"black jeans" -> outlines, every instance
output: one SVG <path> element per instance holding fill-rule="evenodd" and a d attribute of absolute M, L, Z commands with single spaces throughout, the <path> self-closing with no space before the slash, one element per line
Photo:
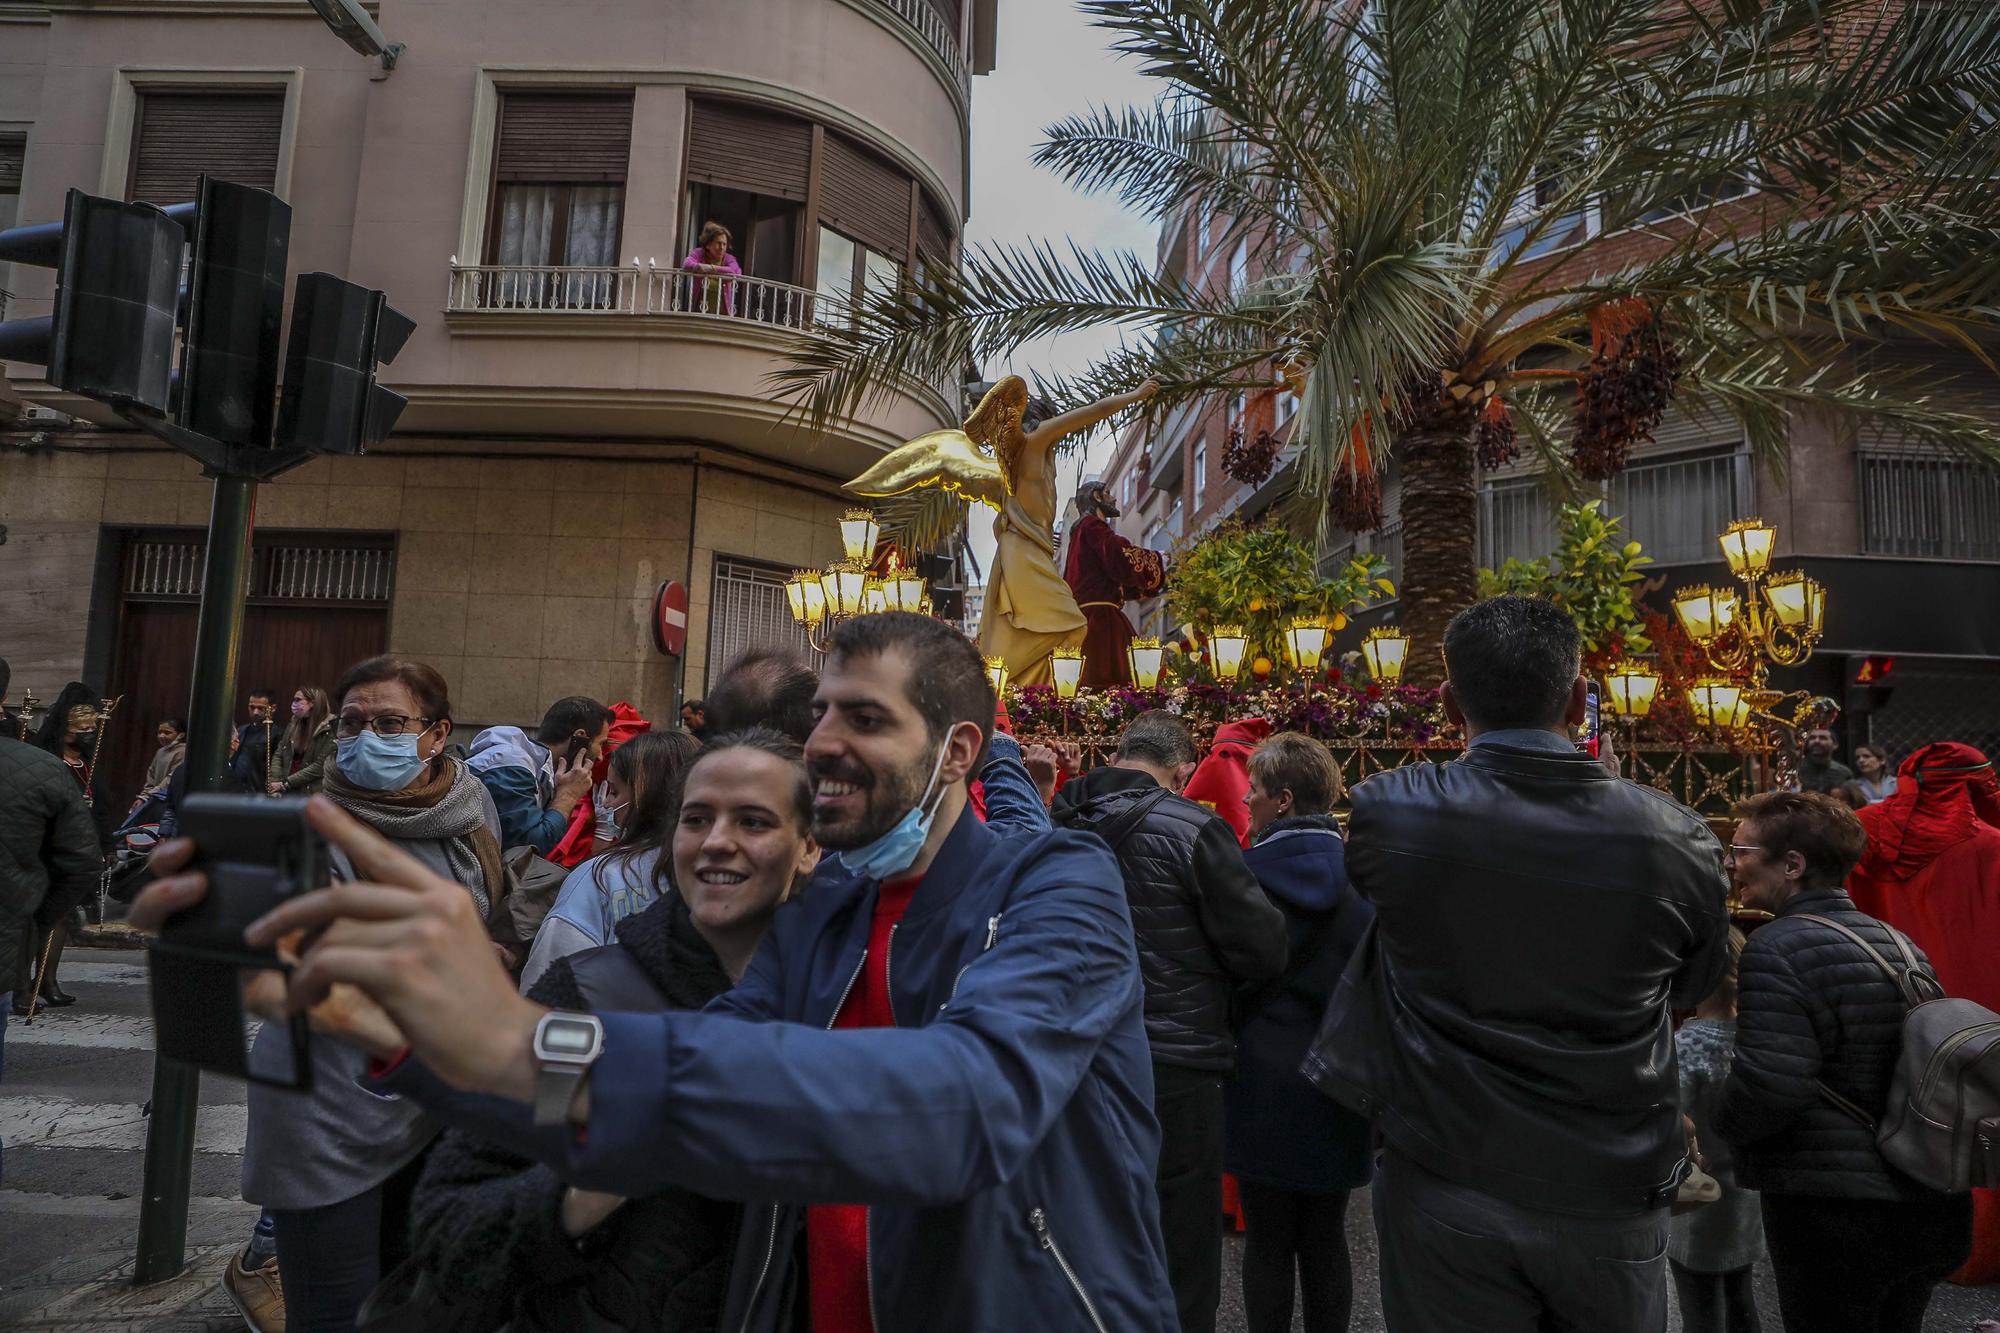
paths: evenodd
<path fill-rule="evenodd" d="M 1383 1309 L 1388 1333 L 1663 1333 L 1667 1326 L 1666 1257 L 1669 1218 L 1665 1208 L 1626 1217 L 1583 1217 L 1526 1208 L 1435 1175 L 1389 1148 L 1382 1153 L 1372 1192 L 1379 1247 Z"/>
<path fill-rule="evenodd" d="M 1295 1283 L 1302 1296 L 1304 1333 L 1347 1333 L 1352 1303 L 1352 1270 L 1345 1229 L 1349 1192 L 1306 1193 L 1239 1180 L 1246 1230 L 1242 1262 L 1242 1288 L 1248 1333 L 1291 1333 Z"/>
<path fill-rule="evenodd" d="M 383 1276 L 408 1254 L 408 1216 L 410 1200 L 426 1155 L 420 1156 L 379 1185 L 341 1203 L 295 1211 L 272 1210 L 279 1266 L 283 1281 L 288 1333 L 353 1333 L 361 1306 Z"/>
<path fill-rule="evenodd" d="M 1775 1273 L 1783 1324 L 1788 1333 L 1819 1333 L 1836 1328 L 1862 1333 L 1919 1333 L 1933 1286 L 1964 1262 L 1971 1248 L 1972 1201 L 1970 1194 L 1940 1195 L 1916 1203 L 1764 1193 L 1760 1196 L 1767 1251 Z"/>
<path fill-rule="evenodd" d="M 1222 1078 L 1218 1073 L 1154 1063 L 1154 1105 L 1162 1136 L 1156 1183 L 1168 1268 L 1182 1333 L 1214 1333 L 1221 1290 L 1221 1235 L 1224 1107 Z"/>
<path fill-rule="evenodd" d="M 1761 1333 L 1761 1324 L 1756 1305 L 1752 1267 L 1716 1272 L 1694 1271 L 1670 1260 L 1670 1269 L 1674 1282 L 1685 1333 Z"/>

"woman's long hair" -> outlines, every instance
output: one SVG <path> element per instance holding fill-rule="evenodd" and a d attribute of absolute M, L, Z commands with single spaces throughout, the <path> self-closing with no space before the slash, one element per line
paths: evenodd
<path fill-rule="evenodd" d="M 288 725 L 288 741 L 292 753 L 295 757 L 304 755 L 317 728 L 331 715 L 330 700 L 327 692 L 317 686 L 305 685 L 294 691 L 305 696 L 309 704 L 306 716 L 293 718 Z"/>
<path fill-rule="evenodd" d="M 656 895 L 672 891 L 672 840 L 678 819 L 686 775 L 701 744 L 689 733 L 676 729 L 636 735 L 612 752 L 607 767 L 632 794 L 622 822 L 623 836 L 604 856 L 607 868 L 620 870 L 644 852 L 657 852 L 651 879 Z"/>
<path fill-rule="evenodd" d="M 59 758 L 64 756 L 68 716 L 74 708 L 89 706 L 94 712 L 103 697 L 81 682 L 73 681 L 65 685 L 48 709 L 35 738 L 36 745 Z"/>

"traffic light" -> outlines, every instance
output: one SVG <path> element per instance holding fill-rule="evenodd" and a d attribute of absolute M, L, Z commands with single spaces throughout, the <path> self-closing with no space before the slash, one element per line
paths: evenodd
<path fill-rule="evenodd" d="M 360 454 L 387 437 L 408 400 L 376 383 L 376 364 L 392 361 L 414 331 L 413 321 L 386 305 L 385 294 L 321 273 L 308 273 L 297 280 L 276 435 L 279 447 L 329 453 Z"/>
<path fill-rule="evenodd" d="M 49 384 L 120 408 L 136 406 L 164 415 L 169 406 L 179 301 L 179 289 L 186 234 L 182 224 L 155 206 L 97 197 L 72 189 L 67 194 L 63 222 L 0 231 L 0 260 L 56 268 L 57 286 L 52 315 L 0 323 L 0 358 L 45 365 Z"/>
<path fill-rule="evenodd" d="M 277 391 L 277 349 L 282 319 L 291 207 L 268 191 L 202 176 L 194 221 L 183 366 L 172 417 L 179 426 L 226 446 L 264 448 L 271 443 Z"/>
<path fill-rule="evenodd" d="M 1887 706 L 1895 686 L 1895 657 L 1886 655 L 1872 655 L 1850 659 L 1851 664 L 1845 711 L 1852 717 L 1883 710 Z"/>

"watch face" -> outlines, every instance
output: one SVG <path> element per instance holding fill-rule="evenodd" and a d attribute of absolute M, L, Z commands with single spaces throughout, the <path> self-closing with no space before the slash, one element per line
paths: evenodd
<path fill-rule="evenodd" d="M 538 1029 L 535 1046 L 539 1058 L 562 1060 L 585 1060 L 596 1054 L 601 1042 L 601 1028 L 594 1019 L 552 1013 L 543 1019 Z"/>

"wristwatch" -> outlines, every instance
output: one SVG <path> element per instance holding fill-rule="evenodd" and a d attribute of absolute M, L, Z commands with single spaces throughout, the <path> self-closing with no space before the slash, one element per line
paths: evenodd
<path fill-rule="evenodd" d="M 603 1050 L 603 1026 L 594 1015 L 559 1011 L 546 1014 L 537 1023 L 532 1048 L 537 1067 L 534 1107 L 534 1124 L 540 1128 L 562 1124 L 583 1078 Z"/>

